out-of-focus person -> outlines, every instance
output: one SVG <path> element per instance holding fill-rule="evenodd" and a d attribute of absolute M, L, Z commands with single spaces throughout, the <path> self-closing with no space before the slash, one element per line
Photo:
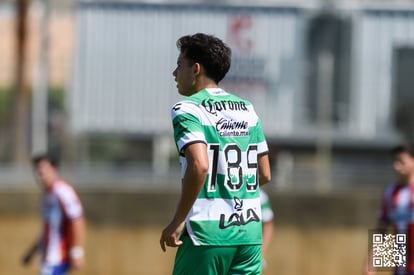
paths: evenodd
<path fill-rule="evenodd" d="M 395 147 L 391 151 L 391 155 L 393 159 L 393 168 L 397 176 L 396 182 L 388 186 L 384 191 L 378 221 L 377 230 L 381 235 L 390 231 L 394 234 L 406 234 L 406 267 L 396 267 L 393 274 L 396 275 L 414 275 L 414 149 L 412 145 L 400 145 Z M 371 275 L 377 274 L 376 272 L 370 271 L 368 267 L 370 263 L 366 263 L 365 273 Z M 373 252 L 369 251 L 371 262 Z"/>
<path fill-rule="evenodd" d="M 24 265 L 29 264 L 36 253 L 40 253 L 40 275 L 65 275 L 72 271 L 83 268 L 84 261 L 85 223 L 83 209 L 80 199 L 73 187 L 59 177 L 57 169 L 58 167 L 58 162 L 53 156 L 46 154 L 41 154 L 33 157 L 32 161 L 37 180 L 42 188 L 42 203 L 41 208 L 43 225 L 43 229 L 40 237 L 36 239 L 33 245 L 29 247 L 22 260 Z"/>

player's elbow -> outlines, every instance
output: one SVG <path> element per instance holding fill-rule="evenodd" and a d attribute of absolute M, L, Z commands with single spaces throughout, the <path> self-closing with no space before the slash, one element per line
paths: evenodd
<path fill-rule="evenodd" d="M 209 170 L 209 166 L 208 163 L 203 162 L 205 163 L 200 163 L 198 166 L 198 170 L 199 174 L 203 175 L 207 175 Z"/>
<path fill-rule="evenodd" d="M 261 185 L 265 184 L 271 181 L 271 173 L 269 172 L 267 173 L 260 174 L 259 179 L 260 186 Z"/>
<path fill-rule="evenodd" d="M 267 183 L 271 181 L 271 171 L 270 167 L 269 158 L 268 154 L 263 154 L 259 156 L 258 157 L 258 168 L 259 180 L 259 184 L 262 185 Z"/>
<path fill-rule="evenodd" d="M 188 172 L 202 176 L 204 176 L 208 174 L 209 168 L 208 162 L 206 163 L 207 162 L 195 161 L 197 162 L 190 163 L 187 168 Z"/>

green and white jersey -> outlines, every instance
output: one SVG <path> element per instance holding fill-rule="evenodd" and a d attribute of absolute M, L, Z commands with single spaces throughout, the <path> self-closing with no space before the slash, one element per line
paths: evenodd
<path fill-rule="evenodd" d="M 257 156 L 269 152 L 260 120 L 249 102 L 234 95 L 230 94 L 219 88 L 215 89 L 205 89 L 175 104 L 172 109 L 172 117 L 175 141 L 180 155 L 182 173 L 183 177 L 187 166 L 183 152 L 183 148 L 190 144 L 200 142 L 206 143 L 210 165 L 208 174 L 204 186 L 186 219 L 186 229 L 194 244 L 195 245 L 234 245 L 261 244 L 261 214 L 260 191 L 258 180 L 257 161 Z"/>

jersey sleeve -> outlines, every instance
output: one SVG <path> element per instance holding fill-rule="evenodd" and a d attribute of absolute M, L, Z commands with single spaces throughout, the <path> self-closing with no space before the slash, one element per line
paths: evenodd
<path fill-rule="evenodd" d="M 193 143 L 201 142 L 206 143 L 203 127 L 200 120 L 199 114 L 196 107 L 193 103 L 189 102 L 180 102 L 175 104 L 171 112 L 171 116 L 173 127 L 174 135 L 174 139 L 178 150 L 180 154 L 183 154 L 183 149 L 187 146 Z"/>
<path fill-rule="evenodd" d="M 261 122 L 260 118 L 258 118 L 257 123 L 255 128 L 256 134 L 257 139 L 256 142 L 258 146 L 258 155 L 267 154 L 268 152 L 268 147 L 264 133 Z"/>
<path fill-rule="evenodd" d="M 65 214 L 70 220 L 78 218 L 82 216 L 83 216 L 83 209 L 79 198 L 75 191 L 70 185 L 67 184 L 63 184 L 59 186 L 56 191 L 61 205 Z"/>

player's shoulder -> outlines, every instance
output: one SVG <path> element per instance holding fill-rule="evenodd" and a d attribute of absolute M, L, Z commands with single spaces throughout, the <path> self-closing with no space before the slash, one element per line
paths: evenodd
<path fill-rule="evenodd" d="M 174 112 L 181 112 L 186 110 L 187 109 L 191 108 L 191 107 L 196 105 L 196 102 L 186 99 L 185 100 L 181 100 L 177 102 L 172 106 L 171 111 Z"/>
<path fill-rule="evenodd" d="M 57 195 L 62 196 L 66 196 L 75 195 L 75 193 L 76 193 L 74 189 L 70 184 L 63 180 L 58 180 L 54 185 L 54 191 Z"/>
<path fill-rule="evenodd" d="M 395 183 L 391 183 L 386 186 L 386 190 L 393 190 L 400 189 L 404 187 L 407 187 L 408 185 L 403 183 L 397 182 L 393 182 Z"/>
<path fill-rule="evenodd" d="M 177 117 L 181 117 L 183 114 L 184 116 L 191 115 L 197 117 L 199 116 L 199 108 L 197 104 L 195 102 L 187 100 L 182 100 L 173 105 L 172 109 L 171 110 L 171 118 L 174 119 Z"/>
<path fill-rule="evenodd" d="M 386 198 L 391 198 L 394 193 L 403 186 L 399 183 L 391 183 L 387 185 L 386 185 L 383 192 L 383 196 Z"/>
<path fill-rule="evenodd" d="M 386 194 L 393 191 L 396 187 L 397 185 L 394 183 L 389 183 L 391 184 L 387 184 L 384 188 L 383 186 L 383 193 Z"/>
<path fill-rule="evenodd" d="M 206 90 L 201 90 L 201 91 L 193 95 L 187 97 L 179 101 L 172 106 L 171 113 L 173 117 L 177 115 L 184 114 L 192 114 L 196 116 L 198 115 L 200 111 L 200 107 L 207 97 L 208 99 L 208 93 L 207 95 Z"/>

